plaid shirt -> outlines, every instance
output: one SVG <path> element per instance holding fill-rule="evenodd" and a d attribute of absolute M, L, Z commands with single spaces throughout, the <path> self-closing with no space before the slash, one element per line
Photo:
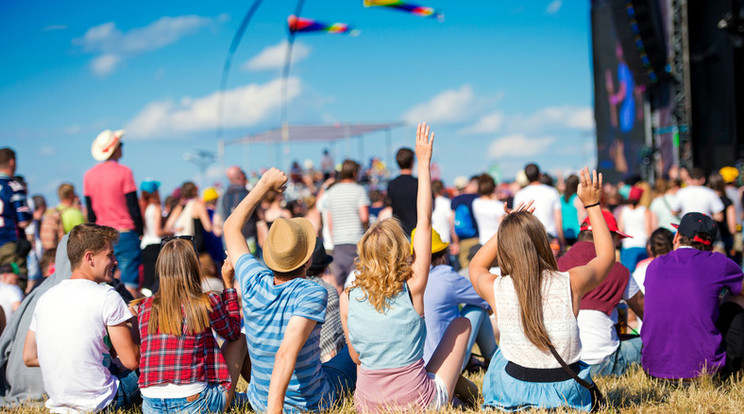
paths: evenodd
<path fill-rule="evenodd" d="M 208 294 L 212 309 L 209 313 L 211 328 L 197 334 L 189 333 L 184 323 L 182 334 L 178 336 L 159 333 L 155 334 L 147 334 L 153 298 L 148 298 L 139 304 L 137 309 L 141 342 L 141 354 L 139 384 L 139 388 L 169 383 L 182 385 L 196 382 L 219 383 L 228 388 L 231 382 L 228 369 L 211 329 L 229 341 L 237 340 L 240 335 L 240 320 L 237 294 L 235 289 L 226 289 L 221 296 L 213 291 Z"/>

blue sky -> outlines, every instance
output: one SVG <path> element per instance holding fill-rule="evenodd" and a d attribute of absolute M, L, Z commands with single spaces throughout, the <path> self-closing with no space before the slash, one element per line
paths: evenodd
<path fill-rule="evenodd" d="M 289 84 L 288 118 L 292 124 L 407 122 L 392 132 L 393 149 L 412 143 L 416 120 L 428 120 L 437 134 L 434 162 L 439 164 L 446 183 L 451 184 L 454 177 L 482 172 L 497 164 L 504 177 L 512 177 L 526 162 L 535 161 L 548 171 L 571 171 L 594 161 L 589 2 L 550 0 L 494 1 L 421 1 L 446 13 L 444 23 L 383 8 L 364 8 L 361 0 L 306 0 L 302 15 L 323 21 L 350 23 L 362 32 L 356 37 L 337 35 L 298 35 Z M 57 2 L 32 0 L 0 2 L 0 33 L 5 40 L 0 47 L 4 63 L 0 68 L 0 145 L 13 147 L 18 153 L 18 172 L 27 178 L 30 194 L 41 193 L 56 204 L 55 188 L 63 181 L 73 182 L 81 192 L 83 173 L 96 163 L 90 155 L 90 143 L 101 130 L 126 128 L 123 164 L 131 167 L 138 183 L 147 177 L 159 179 L 167 192 L 189 178 L 203 184 L 222 180 L 224 167 L 238 163 L 249 171 L 272 166 L 281 158 L 284 169 L 294 160 L 312 159 L 318 166 L 324 144 L 228 146 L 224 159 L 210 166 L 205 175 L 183 156 L 196 150 L 217 151 L 217 96 L 223 63 L 230 41 L 251 2 L 204 1 L 122 2 Z M 251 23 L 234 57 L 225 97 L 224 138 L 234 138 L 280 126 L 280 74 L 286 37 L 286 17 L 294 11 L 295 1 L 266 0 Z M 384 132 L 364 137 L 363 148 L 365 159 L 377 154 L 387 161 Z M 334 159 L 361 158 L 357 140 L 333 145 Z"/>

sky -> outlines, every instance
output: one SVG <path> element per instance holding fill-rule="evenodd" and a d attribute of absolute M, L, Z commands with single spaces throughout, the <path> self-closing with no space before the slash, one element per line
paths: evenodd
<path fill-rule="evenodd" d="M 401 146 L 413 146 L 416 122 L 427 121 L 436 134 L 433 162 L 438 165 L 447 186 L 456 178 L 491 170 L 509 179 L 528 162 L 537 162 L 545 171 L 566 173 L 596 163 L 592 88 L 589 2 L 553 0 L 473 1 L 421 0 L 420 4 L 437 8 L 446 14 L 443 22 L 384 8 L 364 8 L 361 0 L 305 0 L 302 16 L 323 21 L 348 23 L 361 32 L 358 36 L 322 34 L 296 36 L 287 91 L 287 119 L 292 125 L 402 122 L 391 131 L 391 148 L 386 147 L 387 135 L 382 132 L 332 144 L 228 145 L 223 158 L 202 169 L 185 158 L 202 150 L 217 154 L 217 130 L 222 124 L 224 138 L 231 140 L 281 126 L 281 74 L 287 38 L 286 18 L 295 11 L 296 1 L 265 0 L 251 22 L 233 58 L 224 96 L 225 109 L 221 120 L 218 113 L 221 73 L 231 40 L 252 1 L 62 2 L 29 0 L 0 2 L 0 55 L 0 144 L 17 150 L 17 173 L 27 178 L 29 194 L 43 194 L 54 206 L 58 184 L 71 181 L 81 194 L 83 174 L 96 163 L 89 150 L 93 139 L 104 129 L 125 129 L 122 164 L 131 167 L 138 185 L 145 178 L 160 180 L 167 193 L 188 179 L 203 186 L 225 181 L 224 169 L 237 164 L 249 172 L 275 166 L 285 169 L 294 161 L 312 160 L 319 167 L 322 150 L 328 147 L 337 163 L 348 157 L 366 164 L 371 156 L 380 156 L 398 174 L 391 154 Z"/>

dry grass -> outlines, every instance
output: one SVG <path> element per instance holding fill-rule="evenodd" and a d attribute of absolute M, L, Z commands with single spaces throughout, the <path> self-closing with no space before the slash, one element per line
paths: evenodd
<path fill-rule="evenodd" d="M 599 378 L 597 382 L 608 401 L 609 407 L 601 412 L 612 413 L 744 413 L 744 379 L 730 380 L 722 384 L 717 384 L 707 378 L 686 387 L 662 382 L 649 378 L 639 369 L 635 369 L 620 378 Z M 353 402 L 349 396 L 334 413 L 345 414 L 354 413 Z M 10 412 L 22 414 L 39 414 L 48 412 L 44 408 L 25 407 L 16 410 L 0 412 Z M 483 374 L 468 377 L 479 386 L 482 382 Z M 449 408 L 445 413 L 473 413 L 473 410 L 463 411 Z M 118 411 L 121 414 L 130 413 L 140 413 L 140 410 Z M 532 410 L 527 413 L 547 413 L 547 410 Z M 550 413 L 572 412 L 569 410 L 555 410 Z M 246 385 L 242 380 L 239 389 L 245 389 Z M 234 412 L 250 412 L 247 410 L 234 410 Z"/>

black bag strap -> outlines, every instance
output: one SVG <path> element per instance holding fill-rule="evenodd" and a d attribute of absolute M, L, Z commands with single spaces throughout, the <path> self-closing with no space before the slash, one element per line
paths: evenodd
<path fill-rule="evenodd" d="M 583 387 L 590 390 L 596 388 L 596 384 L 587 382 L 578 376 L 577 373 L 572 370 L 561 357 L 552 345 L 549 345 L 549 349 L 554 357 L 559 363 L 566 373 L 567 373 Z"/>

